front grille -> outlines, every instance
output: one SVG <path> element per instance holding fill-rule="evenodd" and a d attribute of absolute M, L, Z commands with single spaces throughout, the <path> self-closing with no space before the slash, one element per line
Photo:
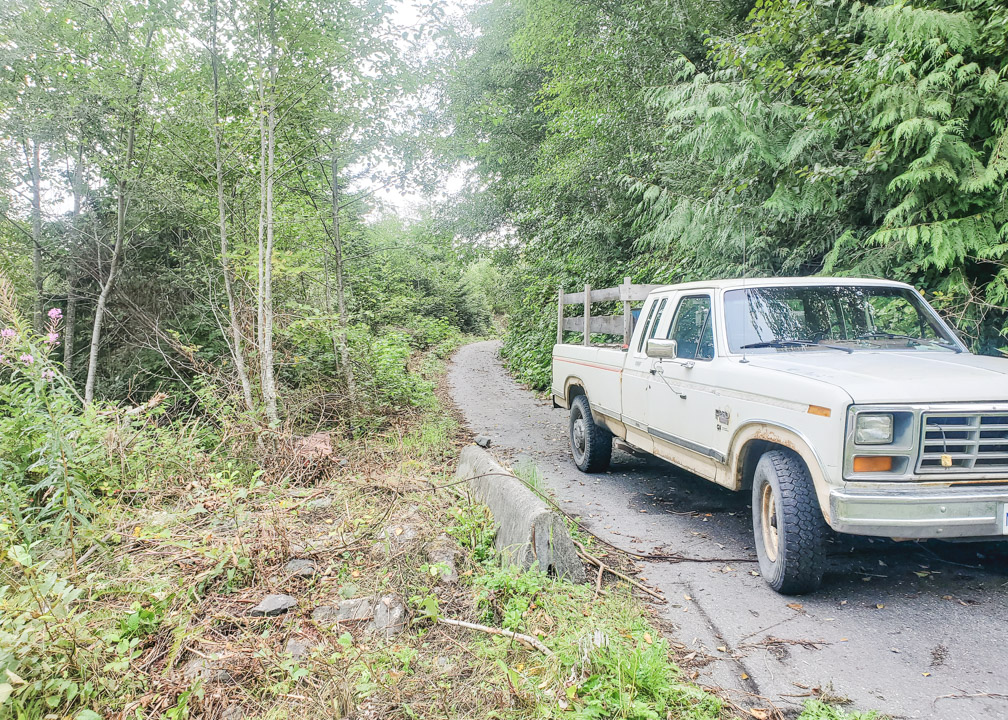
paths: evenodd
<path fill-rule="evenodd" d="M 922 473 L 961 472 L 983 473 L 987 472 L 1008 471 L 1008 412 L 996 413 L 924 414 L 923 439 L 918 471 Z M 942 467 L 942 455 L 947 455 L 951 460 L 951 467 Z"/>

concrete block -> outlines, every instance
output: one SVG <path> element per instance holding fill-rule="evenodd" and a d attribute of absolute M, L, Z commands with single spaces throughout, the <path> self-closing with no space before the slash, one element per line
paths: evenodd
<path fill-rule="evenodd" d="M 551 508 L 520 480 L 496 462 L 488 452 L 476 446 L 466 446 L 461 452 L 456 478 L 460 480 L 467 479 L 475 497 L 491 509 L 497 529 L 495 543 L 498 550 L 508 562 L 527 570 L 535 564 L 543 571 L 578 583 L 585 582 L 585 570 L 571 539 L 563 516 Z"/>

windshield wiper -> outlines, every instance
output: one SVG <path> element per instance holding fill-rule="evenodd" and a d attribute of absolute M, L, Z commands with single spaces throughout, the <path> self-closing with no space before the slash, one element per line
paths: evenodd
<path fill-rule="evenodd" d="M 897 334 L 880 331 L 874 331 L 858 335 L 856 339 L 862 340 L 879 339 L 902 340 L 907 340 L 909 345 L 914 346 L 918 346 L 924 343 L 946 348 L 952 350 L 957 353 L 961 353 L 962 349 L 955 345 L 947 342 L 937 340 L 933 340 L 901 334 Z"/>
<path fill-rule="evenodd" d="M 785 339 L 776 339 L 774 340 L 751 343 L 740 346 L 740 349 L 749 349 L 773 347 L 790 347 L 794 346 L 803 347 L 822 347 L 841 351 L 849 354 L 853 354 L 853 350 L 849 348 L 807 340 Z"/>

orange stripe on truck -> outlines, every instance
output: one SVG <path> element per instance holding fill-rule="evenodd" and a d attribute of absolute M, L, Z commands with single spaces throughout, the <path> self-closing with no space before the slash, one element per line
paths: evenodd
<path fill-rule="evenodd" d="M 552 356 L 554 361 L 558 360 L 567 363 L 600 369 L 608 371 L 620 373 L 622 372 L 622 368 L 614 368 L 609 366 L 601 365 L 600 364 L 562 358 L 558 358 L 557 356 Z"/>

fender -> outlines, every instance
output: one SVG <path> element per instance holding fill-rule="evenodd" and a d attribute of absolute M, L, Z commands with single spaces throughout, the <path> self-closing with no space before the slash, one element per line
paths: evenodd
<path fill-rule="evenodd" d="M 754 442 L 770 443 L 787 448 L 797 453 L 806 464 L 813 482 L 819 504 L 825 519 L 829 524 L 829 498 L 830 486 L 826 478 L 826 473 L 818 454 L 803 433 L 798 429 L 769 420 L 751 419 L 736 429 L 729 446 L 727 472 L 726 485 L 736 490 L 741 490 L 744 483 L 744 474 L 749 460 L 747 447 Z M 754 463 L 759 458 L 751 458 Z"/>
<path fill-rule="evenodd" d="M 570 402 L 571 398 L 570 393 L 571 386 L 575 385 L 581 388 L 582 392 L 587 396 L 587 392 L 585 389 L 585 383 L 580 377 L 572 375 L 568 375 L 564 383 L 563 396 L 554 399 L 560 408 L 570 409 Z"/>

